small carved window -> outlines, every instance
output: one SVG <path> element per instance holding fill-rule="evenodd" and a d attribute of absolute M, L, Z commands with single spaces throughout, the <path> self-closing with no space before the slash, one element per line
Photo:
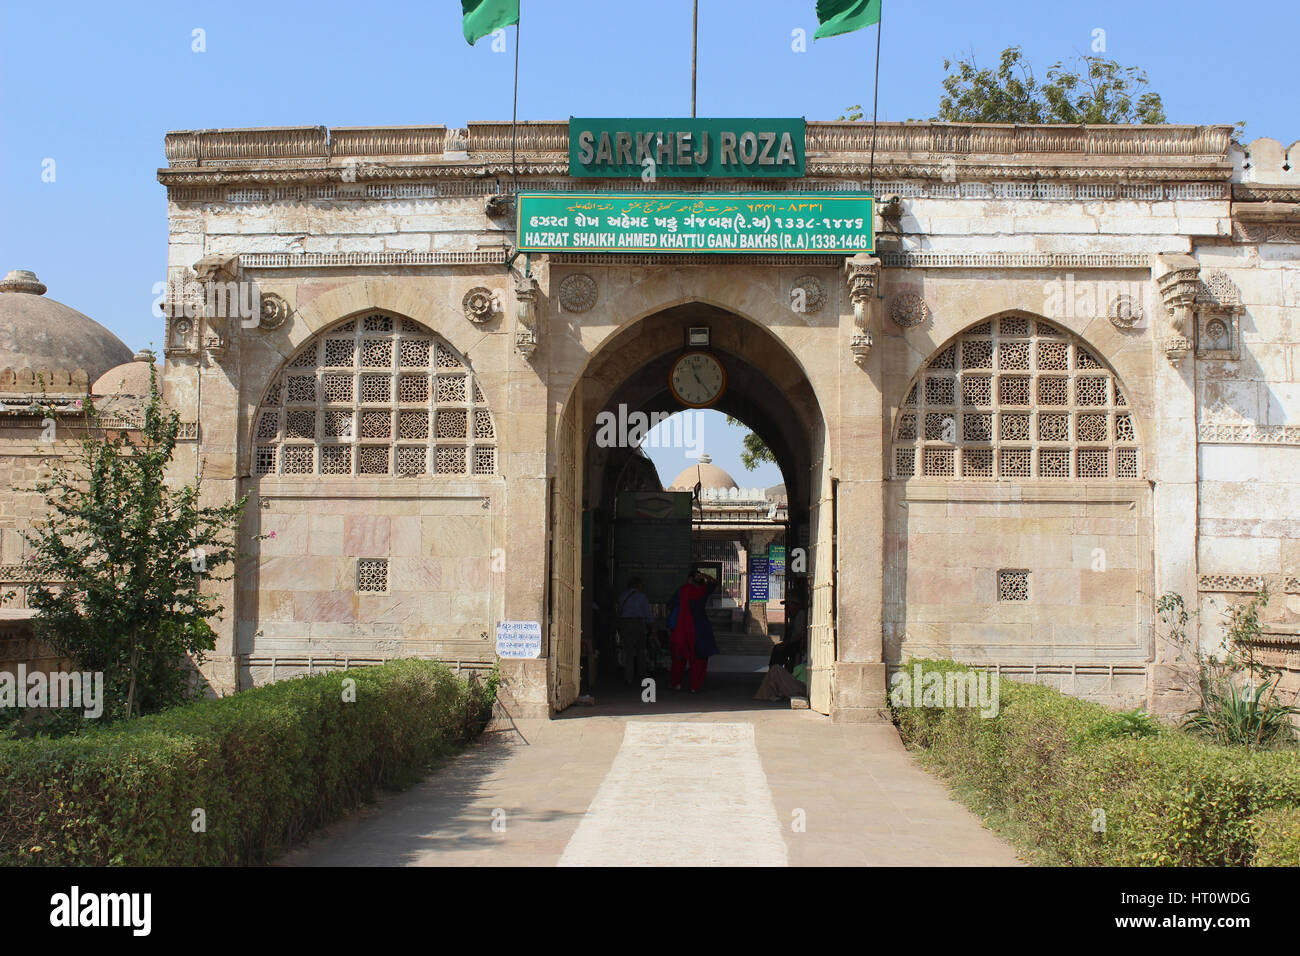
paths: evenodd
<path fill-rule="evenodd" d="M 1022 569 L 1002 569 L 997 572 L 998 600 L 1002 602 L 1029 602 L 1029 581 L 1030 571 Z"/>
<path fill-rule="evenodd" d="M 273 382 L 254 418 L 253 474 L 262 475 L 381 476 L 494 475 L 497 467 L 496 432 L 493 418 L 470 366 L 452 347 L 419 323 L 376 312 L 335 326 L 305 344 Z"/>
<path fill-rule="evenodd" d="M 388 591 L 388 560 L 384 558 L 363 558 L 357 560 L 356 573 L 356 591 L 361 592 L 382 593 Z"/>
<path fill-rule="evenodd" d="M 1136 427 L 1120 384 L 1094 351 L 1075 336 L 1043 320 L 1013 315 L 982 322 L 940 347 L 909 388 L 896 420 L 892 466 L 894 478 L 928 478 L 948 480 L 1129 479 L 1141 477 Z"/>

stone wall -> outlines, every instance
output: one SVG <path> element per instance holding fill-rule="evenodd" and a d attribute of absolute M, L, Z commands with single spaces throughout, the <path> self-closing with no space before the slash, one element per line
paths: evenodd
<path fill-rule="evenodd" d="M 1152 574 L 1149 493 L 1144 487 L 1094 489 L 1085 487 L 991 484 L 962 487 L 917 481 L 891 485 L 886 498 L 885 641 L 887 660 L 896 665 L 912 657 L 952 658 L 973 664 L 1009 666 L 1008 673 L 1074 678 L 1073 691 L 1130 707 L 1142 703 L 1146 693 L 1146 666 L 1151 654 L 1150 587 Z"/>
<path fill-rule="evenodd" d="M 470 486 L 406 480 L 397 486 L 361 481 L 345 490 L 326 482 L 270 482 L 264 479 L 246 523 L 246 540 L 259 537 L 239 576 L 238 652 L 248 675 L 256 681 L 267 677 L 273 659 L 358 659 L 366 661 L 401 656 L 429 657 L 452 661 L 488 663 L 495 659 L 493 637 L 502 602 L 492 571 L 492 552 L 499 539 L 500 509 Z"/>
<path fill-rule="evenodd" d="M 1265 582 L 1279 592 L 1269 619 L 1296 620 L 1296 591 L 1300 354 L 1293 318 L 1300 303 L 1300 200 L 1277 143 L 1230 147 L 1228 127 L 1028 127 L 988 124 L 882 124 L 874 183 L 881 201 L 878 264 L 846 265 L 842 258 L 572 255 L 503 261 L 512 241 L 508 196 L 509 125 L 478 122 L 467 128 L 225 130 L 168 134 L 169 278 L 184 278 L 212 264 L 284 302 L 283 324 L 235 323 L 216 347 L 186 341 L 169 319 L 167 393 L 204 440 L 178 454 L 178 473 L 202 473 L 215 500 L 253 494 L 247 537 L 257 553 L 226 602 L 235 607 L 209 671 L 216 687 L 235 687 L 238 659 L 246 681 L 269 679 L 265 659 L 416 652 L 483 661 L 479 633 L 497 619 L 547 620 L 548 481 L 555 479 L 559 417 L 581 380 L 585 420 L 615 396 L 635 398 L 655 385 L 635 378 L 677 332 L 650 320 L 692 302 L 730 314 L 723 341 L 792 398 L 790 421 L 772 429 L 779 443 L 813 442 L 798 464 L 812 504 L 837 500 L 835 677 L 838 708 L 865 713 L 882 700 L 884 666 L 916 653 L 957 656 L 1118 704 L 1172 708 L 1174 655 L 1153 626 L 1153 598 L 1163 592 L 1233 595 Z M 268 386 L 310 337 L 370 309 L 412 319 L 445 339 L 471 366 L 498 423 L 496 476 L 349 483 L 258 478 L 252 436 Z M 1103 474 L 983 474 L 932 475 L 899 473 L 898 449 L 908 390 L 946 343 L 978 323 L 1013 315 L 1051 321 L 1121 382 L 1136 466 Z M 865 189 L 869 130 L 861 124 L 809 123 L 809 174 L 794 184 L 719 183 L 719 188 Z M 564 124 L 534 122 L 520 127 L 520 188 L 566 190 Z M 505 665 L 508 698 L 545 712 L 546 660 Z M 388 558 L 395 591 L 380 599 L 355 592 L 356 558 Z M 1027 573 L 1028 601 L 1006 600 L 997 572 Z M 819 291 L 820 313 L 792 312 L 794 287 Z M 505 563 L 483 592 L 477 562 L 499 549 Z M 563 282 L 580 282 L 584 293 L 566 306 Z M 441 552 L 443 536 L 466 542 L 466 553 Z M 644 185 L 610 181 L 601 187 L 634 191 Z M 1106 407 L 1112 430 L 1122 409 Z"/>
<path fill-rule="evenodd" d="M 1300 238 L 1294 243 L 1261 248 L 1248 245 L 1200 244 L 1195 252 L 1201 267 L 1203 313 L 1197 315 L 1196 382 L 1200 414 L 1198 455 L 1199 497 L 1197 554 L 1201 642 L 1211 648 L 1222 640 L 1226 606 L 1244 601 L 1265 585 L 1273 595 L 1261 618 L 1269 623 L 1300 623 L 1300 416 Z"/>

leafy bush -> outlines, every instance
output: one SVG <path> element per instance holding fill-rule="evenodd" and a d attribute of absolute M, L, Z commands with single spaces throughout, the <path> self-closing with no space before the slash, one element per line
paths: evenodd
<path fill-rule="evenodd" d="M 1258 834 L 1251 820 L 1267 809 L 1300 807 L 1300 755 L 1293 751 L 1262 752 L 1216 745 L 1174 730 L 1139 736 L 1111 733 L 1116 728 L 1147 723 L 1039 685 L 1000 680 L 1000 706 L 996 717 L 981 718 L 977 709 L 896 707 L 893 714 L 905 742 L 923 751 L 929 764 L 956 785 L 982 812 L 1005 821 L 1008 834 L 1030 852 L 1049 862 L 1079 865 L 1246 865 L 1255 859 Z M 922 661 L 924 670 L 966 669 L 950 661 Z"/>
<path fill-rule="evenodd" d="M 1161 727 L 1158 721 L 1141 709 L 1106 714 L 1091 727 L 1085 739 L 1099 739 L 1132 738 L 1154 736 L 1161 732 Z"/>
<path fill-rule="evenodd" d="M 370 799 L 376 789 L 408 787 L 435 761 L 450 754 L 483 726 L 491 707 L 495 679 L 460 681 L 444 665 L 407 659 L 374 667 L 290 680 L 57 739 L 39 738 L 0 742 L 0 865 L 43 863 L 55 865 L 214 865 L 261 863 L 314 829 Z M 203 811 L 206 832 L 194 832 L 197 809 Z"/>
<path fill-rule="evenodd" d="M 1257 849 L 1253 865 L 1300 867 L 1300 808 L 1275 808 L 1263 812 L 1252 819 L 1251 824 Z"/>

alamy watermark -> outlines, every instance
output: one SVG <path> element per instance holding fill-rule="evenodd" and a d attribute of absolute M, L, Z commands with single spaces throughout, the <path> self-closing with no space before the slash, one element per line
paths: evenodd
<path fill-rule="evenodd" d="M 705 416 L 699 412 L 645 412 L 631 409 L 625 404 L 620 403 L 615 410 L 603 410 L 596 415 L 596 446 L 603 448 L 668 448 L 683 449 L 688 457 L 698 458 L 703 450 Z"/>
<path fill-rule="evenodd" d="M 893 707 L 915 707 L 953 709 L 978 709 L 981 717 L 989 719 L 998 715 L 1000 704 L 1000 676 L 997 671 L 971 669 L 963 671 L 924 669 L 920 663 L 914 663 L 910 673 L 903 668 L 890 677 L 890 702 Z"/>
<path fill-rule="evenodd" d="M 154 283 L 153 315 L 164 318 L 166 307 L 173 317 L 197 318 L 201 315 L 209 317 L 238 319 L 244 328 L 257 327 L 261 318 L 261 293 L 255 282 L 242 280 L 203 282 L 192 276 Z"/>
<path fill-rule="evenodd" d="M 0 708 L 58 708 L 81 709 L 86 718 L 97 719 L 103 714 L 103 672 L 28 672 L 26 664 L 17 664 L 16 673 L 0 670 Z"/>
<path fill-rule="evenodd" d="M 1044 283 L 1041 314 L 1048 319 L 1067 320 L 1075 319 L 1088 320 L 1098 317 L 1109 317 L 1126 327 L 1143 327 L 1156 310 L 1150 282 L 1115 280 L 1078 279 L 1072 272 L 1063 277 Z"/>

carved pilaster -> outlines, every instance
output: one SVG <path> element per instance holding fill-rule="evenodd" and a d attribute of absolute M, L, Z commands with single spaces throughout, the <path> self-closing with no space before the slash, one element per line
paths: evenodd
<path fill-rule="evenodd" d="M 862 367 L 870 352 L 873 340 L 871 328 L 880 268 L 880 260 L 867 254 L 859 254 L 847 259 L 845 263 L 845 279 L 854 315 L 854 330 L 849 344 L 855 363 Z"/>
<path fill-rule="evenodd" d="M 515 345 L 517 351 L 526 359 L 531 359 L 538 345 L 537 321 L 537 309 L 539 286 L 537 279 L 531 276 L 521 276 L 516 278 L 515 286 L 516 312 L 517 319 Z"/>
<path fill-rule="evenodd" d="M 1190 350 L 1193 331 L 1193 315 L 1197 294 L 1201 288 L 1199 277 L 1201 265 L 1193 257 L 1185 255 L 1158 255 L 1157 259 L 1156 280 L 1166 312 L 1166 320 L 1162 338 L 1163 350 L 1171 362 L 1178 363 Z"/>

